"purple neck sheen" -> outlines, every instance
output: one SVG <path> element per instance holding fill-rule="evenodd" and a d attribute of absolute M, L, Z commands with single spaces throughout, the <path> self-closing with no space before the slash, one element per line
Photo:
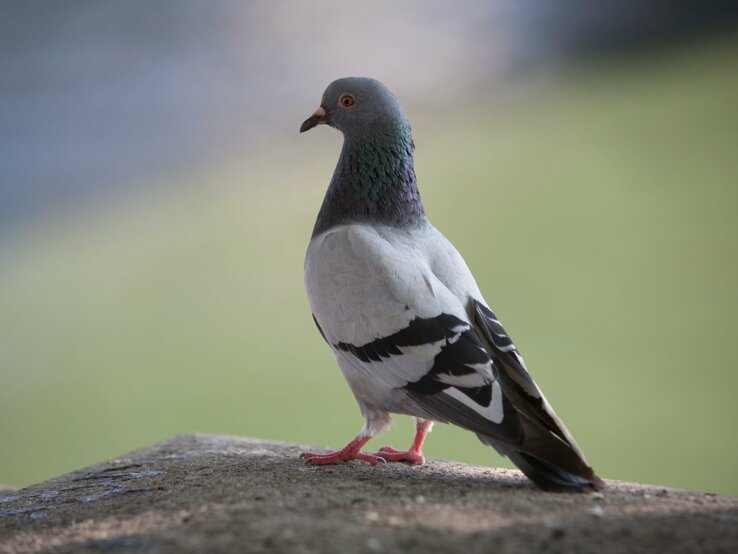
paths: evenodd
<path fill-rule="evenodd" d="M 365 133 L 345 137 L 344 144 L 334 173 L 314 227 L 313 237 L 337 225 L 355 223 L 374 223 L 406 228 L 416 225 L 424 219 L 425 215 L 417 185 L 413 161 L 414 146 L 409 126 L 406 121 L 400 121 L 391 128 L 373 129 L 371 133 Z"/>

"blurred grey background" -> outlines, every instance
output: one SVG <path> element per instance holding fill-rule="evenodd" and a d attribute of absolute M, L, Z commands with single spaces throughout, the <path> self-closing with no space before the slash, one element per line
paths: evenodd
<path fill-rule="evenodd" d="M 737 11 L 733 2 L 611 1 L 593 3 L 583 0 L 466 2 L 463 7 L 449 2 L 380 2 L 364 6 L 345 6 L 330 0 L 281 2 L 221 0 L 215 2 L 181 1 L 122 2 L 73 0 L 65 2 L 1 2 L 0 43 L 2 50 L 0 164 L 4 173 L 0 186 L 0 222 L 6 224 L 60 204 L 132 187 L 150 175 L 186 172 L 191 164 L 214 163 L 243 155 L 256 145 L 292 132 L 294 123 L 277 115 L 299 108 L 294 101 L 313 89 L 317 100 L 323 87 L 336 77 L 360 72 L 387 80 L 400 94 L 433 110 L 463 98 L 464 91 L 511 86 L 511 80 L 540 75 L 555 76 L 565 64 L 603 59 L 614 54 L 635 54 L 648 49 L 733 29 Z"/>

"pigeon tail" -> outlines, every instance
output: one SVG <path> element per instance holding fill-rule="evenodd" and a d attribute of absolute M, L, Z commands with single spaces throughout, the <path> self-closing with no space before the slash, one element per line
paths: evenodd
<path fill-rule="evenodd" d="M 493 447 L 500 454 L 507 457 L 532 481 L 543 490 L 553 492 L 576 492 L 599 491 L 605 489 L 605 484 L 582 460 L 580 471 L 573 473 L 545 460 L 507 445 L 503 445 L 491 438 L 481 434 L 476 434 L 481 442 Z"/>

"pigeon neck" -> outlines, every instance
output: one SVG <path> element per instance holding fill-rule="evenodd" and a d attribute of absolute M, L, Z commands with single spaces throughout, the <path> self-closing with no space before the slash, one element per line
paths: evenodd
<path fill-rule="evenodd" d="M 413 157 L 414 146 L 409 125 L 403 121 L 397 128 L 372 132 L 371 136 L 363 135 L 345 138 L 340 157 L 313 230 L 313 237 L 337 225 L 362 222 L 380 223 L 404 228 L 416 225 L 425 218 L 414 170 Z"/>

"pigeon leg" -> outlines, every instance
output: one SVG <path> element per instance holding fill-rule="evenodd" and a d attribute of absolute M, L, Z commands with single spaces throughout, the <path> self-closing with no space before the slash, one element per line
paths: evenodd
<path fill-rule="evenodd" d="M 422 453 L 422 447 L 427 434 L 433 425 L 432 421 L 416 418 L 416 430 L 412 445 L 407 451 L 400 451 L 388 446 L 381 448 L 375 455 L 380 456 L 388 462 L 407 462 L 420 465 L 425 464 L 425 459 Z"/>
<path fill-rule="evenodd" d="M 367 462 L 374 465 L 387 463 L 383 456 L 365 453 L 361 452 L 361 447 L 369 441 L 372 437 L 359 435 L 350 442 L 342 449 L 326 454 L 321 454 L 309 452 L 304 452 L 299 456 L 305 460 L 305 465 L 333 465 L 354 460 L 359 460 Z"/>

